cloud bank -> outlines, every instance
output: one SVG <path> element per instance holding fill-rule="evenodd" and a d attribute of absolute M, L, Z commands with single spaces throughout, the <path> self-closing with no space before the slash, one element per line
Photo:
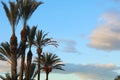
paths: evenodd
<path fill-rule="evenodd" d="M 111 64 L 81 64 L 77 65 L 73 64 L 66 64 L 65 68 L 64 66 L 65 71 L 54 71 L 57 72 L 67 74 L 75 74 L 81 78 L 79 79 L 86 80 L 104 80 L 102 79 L 107 80 L 114 80 L 114 79 L 117 75 L 116 71 L 115 73 L 114 70 L 118 70 L 119 68 L 115 66 L 116 65 L 109 63 Z"/>
<path fill-rule="evenodd" d="M 90 43 L 87 45 L 90 47 L 102 50 L 110 51 L 115 50 L 120 50 L 120 12 L 118 11 L 111 11 L 109 12 L 108 12 L 104 14 L 100 17 L 99 25 L 98 26 L 92 33 L 90 37 Z"/>
<path fill-rule="evenodd" d="M 53 73 L 57 73 L 66 74 L 74 74 L 80 78 L 80 79 L 85 80 L 104 80 L 102 79 L 107 80 L 114 80 L 114 78 L 118 75 L 117 72 L 114 72 L 115 69 L 115 71 L 120 69 L 120 68 L 115 66 L 115 65 L 111 63 L 109 64 L 65 64 L 64 69 L 66 70 L 64 71 L 53 70 L 52 74 Z M 7 72 L 11 71 L 10 70 L 10 65 L 6 63 L 4 63 L 4 62 L 0 64 L 0 73 Z"/>

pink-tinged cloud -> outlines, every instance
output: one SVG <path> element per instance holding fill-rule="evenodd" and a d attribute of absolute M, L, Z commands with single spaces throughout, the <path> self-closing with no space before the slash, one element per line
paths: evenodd
<path fill-rule="evenodd" d="M 90 43 L 87 45 L 90 47 L 102 50 L 111 51 L 116 50 L 120 50 L 120 12 L 118 11 L 112 11 L 104 14 L 100 17 L 100 21 L 98 27 L 94 30 L 93 31 L 90 37 Z"/>

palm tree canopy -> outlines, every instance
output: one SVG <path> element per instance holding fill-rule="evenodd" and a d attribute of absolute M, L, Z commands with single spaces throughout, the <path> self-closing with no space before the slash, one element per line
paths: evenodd
<path fill-rule="evenodd" d="M 36 0 L 17 0 L 17 2 L 20 2 L 20 7 L 21 15 L 25 23 L 26 23 L 26 20 L 28 20 L 36 9 L 39 8 L 37 7 L 43 3 L 44 2 L 39 1 L 41 2 L 37 2 Z"/>
<path fill-rule="evenodd" d="M 10 61 L 11 57 L 10 48 L 10 44 L 7 42 L 2 42 L 0 45 L 0 60 L 9 62 L 10 63 L 11 63 L 11 59 Z M 18 47 L 17 54 L 17 58 L 19 58 L 21 54 L 20 51 L 21 53 L 21 42 Z"/>
<path fill-rule="evenodd" d="M 42 47 L 41 48 L 48 45 L 52 45 L 56 47 L 58 46 L 57 41 L 53 41 L 52 38 L 47 38 L 45 37 L 49 34 L 48 33 L 44 33 L 42 30 L 38 30 L 36 34 L 36 42 L 35 43 L 37 44 L 34 44 L 38 47 Z"/>
<path fill-rule="evenodd" d="M 61 67 L 63 66 L 64 66 L 64 65 L 60 58 L 57 58 L 59 57 L 55 54 L 49 53 L 43 53 L 42 57 L 41 58 L 41 66 L 43 70 L 45 69 L 52 68 L 50 69 L 54 69 L 65 70 Z M 37 59 L 38 61 L 37 57 L 35 62 L 38 62 Z"/>
<path fill-rule="evenodd" d="M 20 3 L 18 1 L 17 3 L 9 1 L 10 7 L 9 9 L 8 7 L 3 1 L 2 4 L 6 13 L 8 19 L 12 27 L 13 33 L 15 30 L 15 25 L 17 25 L 19 21 L 20 17 L 19 13 L 20 15 L 19 7 Z"/>

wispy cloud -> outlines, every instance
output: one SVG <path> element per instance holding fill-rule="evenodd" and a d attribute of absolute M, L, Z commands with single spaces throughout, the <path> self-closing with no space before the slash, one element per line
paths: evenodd
<path fill-rule="evenodd" d="M 120 2 L 120 0 L 114 0 L 112 1 L 119 2 Z"/>
<path fill-rule="evenodd" d="M 108 12 L 104 14 L 100 17 L 100 21 L 98 26 L 92 33 L 90 37 L 90 43 L 88 45 L 93 48 L 104 50 L 110 51 L 115 50 L 120 50 L 120 12 L 118 11 L 111 11 L 109 12 Z"/>
<path fill-rule="evenodd" d="M 111 64 L 81 64 L 77 65 L 73 64 L 66 64 L 65 68 L 64 66 L 65 71 L 57 71 L 59 72 L 67 74 L 75 74 L 81 78 L 79 79 L 86 80 L 104 80 L 102 79 L 107 80 L 114 80 L 114 79 L 117 75 L 117 73 L 113 71 L 118 69 L 120 68 L 117 68 L 114 64 L 110 63 Z"/>
<path fill-rule="evenodd" d="M 76 47 L 77 43 L 73 40 L 61 39 L 58 40 L 58 41 L 60 44 L 60 50 L 67 53 L 80 53 L 77 49 Z"/>

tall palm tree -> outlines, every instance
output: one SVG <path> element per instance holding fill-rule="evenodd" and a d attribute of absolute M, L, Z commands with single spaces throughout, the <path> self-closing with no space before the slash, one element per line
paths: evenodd
<path fill-rule="evenodd" d="M 35 26 L 33 26 L 31 30 L 28 26 L 28 34 L 27 38 L 28 42 L 27 40 L 29 49 L 27 56 L 27 70 L 28 72 L 26 78 L 28 80 L 30 79 L 30 74 L 29 73 L 30 67 L 32 60 L 32 54 L 33 56 L 31 49 L 31 48 L 35 41 L 34 38 L 35 38 L 36 30 L 37 27 Z"/>
<path fill-rule="evenodd" d="M 46 74 L 46 80 L 48 80 L 48 76 L 50 72 L 54 69 L 65 70 L 61 67 L 63 66 L 64 66 L 64 65 L 61 60 L 62 59 L 58 58 L 58 56 L 52 53 L 43 53 L 43 54 L 41 58 L 41 67 L 43 68 L 41 68 Z M 37 60 L 39 59 L 36 59 L 36 62 L 39 62 Z"/>
<path fill-rule="evenodd" d="M 3 1 L 2 3 L 5 11 L 8 19 L 11 25 L 12 31 L 12 35 L 10 39 L 10 46 L 11 60 L 12 61 L 11 66 L 12 80 L 17 80 L 17 59 L 16 55 L 17 51 L 17 38 L 15 32 L 15 28 L 18 23 L 20 17 L 19 14 L 19 2 L 17 3 L 9 1 L 10 7 L 9 9 L 8 7 Z"/>
<path fill-rule="evenodd" d="M 38 32 L 36 34 L 36 40 L 35 44 L 37 48 L 38 60 L 38 80 L 40 80 L 40 59 L 43 47 L 50 45 L 56 46 L 56 48 L 58 44 L 57 43 L 57 42 L 52 40 L 52 38 L 47 38 L 45 37 L 49 34 L 48 33 L 44 33 L 42 30 L 38 30 Z"/>
<path fill-rule="evenodd" d="M 35 0 L 18 0 L 16 1 L 20 2 L 20 9 L 19 7 L 23 21 L 23 28 L 21 32 L 21 41 L 23 46 L 22 47 L 22 52 L 21 61 L 20 74 L 20 79 L 18 80 L 22 80 L 23 78 L 23 71 L 24 67 L 25 55 L 25 49 L 27 38 L 28 31 L 27 30 L 27 24 L 26 24 L 28 20 L 37 8 L 41 3 L 42 5 L 42 2 L 38 2 Z"/>

